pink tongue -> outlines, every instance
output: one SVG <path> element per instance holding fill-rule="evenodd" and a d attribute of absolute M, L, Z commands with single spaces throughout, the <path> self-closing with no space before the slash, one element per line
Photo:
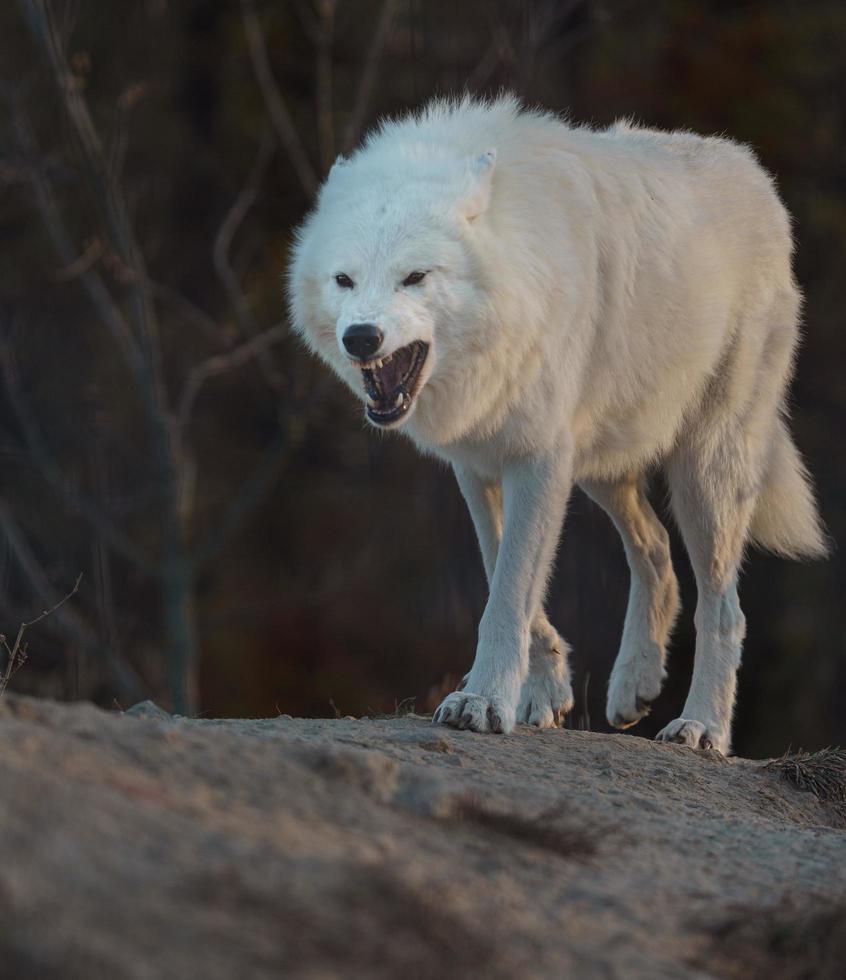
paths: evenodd
<path fill-rule="evenodd" d="M 382 390 L 386 395 L 398 389 L 401 382 L 409 367 L 411 359 L 411 351 L 407 348 L 403 348 L 394 354 L 389 362 L 376 372 Z"/>

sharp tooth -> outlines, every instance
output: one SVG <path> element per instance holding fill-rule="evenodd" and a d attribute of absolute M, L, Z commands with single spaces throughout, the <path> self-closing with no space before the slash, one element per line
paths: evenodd
<path fill-rule="evenodd" d="M 395 401 L 395 407 L 400 407 L 404 401 L 404 397 L 403 393 L 399 393 Z"/>
<path fill-rule="evenodd" d="M 381 369 L 383 365 L 383 361 L 380 359 L 376 361 L 376 367 L 377 369 Z"/>

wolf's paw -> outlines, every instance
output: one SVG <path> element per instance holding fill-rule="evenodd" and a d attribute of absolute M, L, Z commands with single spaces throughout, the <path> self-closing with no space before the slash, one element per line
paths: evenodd
<path fill-rule="evenodd" d="M 477 694 L 458 691 L 447 696 L 433 716 L 433 723 L 438 723 L 461 729 L 467 729 L 481 733 L 508 733 L 513 730 L 515 723 L 515 714 L 513 708 L 509 709 L 505 702 L 495 697 L 487 698 Z"/>
<path fill-rule="evenodd" d="M 567 663 L 567 647 L 550 626 L 548 631 L 533 631 L 530 658 L 530 671 L 522 686 L 516 721 L 542 728 L 560 726 L 564 716 L 572 709 L 574 702 Z"/>
<path fill-rule="evenodd" d="M 695 720 L 680 718 L 673 721 L 656 735 L 656 740 L 681 744 L 697 749 L 713 749 L 724 754 L 728 753 L 729 742 L 727 733 L 721 732 L 717 726 L 710 726 Z"/>
<path fill-rule="evenodd" d="M 645 650 L 638 655 L 627 657 L 619 656 L 613 668 L 609 684 L 606 713 L 609 724 L 616 728 L 625 729 L 635 724 L 649 713 L 652 701 L 659 695 L 666 675 L 660 651 L 656 646 Z"/>

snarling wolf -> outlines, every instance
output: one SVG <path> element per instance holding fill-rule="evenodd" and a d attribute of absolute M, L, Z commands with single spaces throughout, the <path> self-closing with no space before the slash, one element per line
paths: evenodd
<path fill-rule="evenodd" d="M 434 721 L 479 732 L 510 732 L 517 722 L 550 727 L 573 705 L 565 645 L 544 612 L 544 592 L 574 482 L 607 512 L 622 536 L 631 573 L 631 590 L 619 653 L 610 679 L 606 712 L 611 725 L 626 729 L 644 716 L 662 687 L 667 643 L 678 609 L 678 590 L 665 530 L 646 498 L 646 474 L 662 466 L 697 583 L 695 667 L 686 705 L 657 738 L 728 753 L 737 673 L 746 626 L 737 595 L 738 568 L 748 543 L 794 558 L 820 556 L 827 550 L 808 476 L 787 428 L 786 389 L 792 372 L 801 300 L 791 267 L 790 220 L 770 178 L 748 148 L 726 139 L 650 130 L 622 122 L 602 131 L 574 127 L 507 96 L 491 101 L 434 101 L 417 114 L 382 123 L 349 159 L 338 158 L 296 238 L 287 282 L 294 329 L 363 401 L 366 418 L 379 429 L 400 428 L 423 451 L 450 462 L 472 515 L 489 584 L 489 598 L 479 626 L 476 658 L 462 688 L 444 699 Z"/>

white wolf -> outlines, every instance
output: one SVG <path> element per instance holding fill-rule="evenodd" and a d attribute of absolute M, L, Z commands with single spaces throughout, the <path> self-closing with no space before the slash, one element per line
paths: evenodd
<path fill-rule="evenodd" d="M 790 221 L 769 177 L 748 149 L 726 139 L 653 131 L 621 122 L 602 132 L 570 127 L 551 114 L 524 110 L 512 96 L 492 100 L 434 101 L 416 115 L 383 123 L 348 161 L 338 158 L 295 242 L 288 282 L 292 322 L 305 341 L 363 401 L 368 421 L 381 428 L 401 427 L 419 448 L 451 463 L 475 524 L 491 593 L 479 627 L 476 658 L 462 688 L 444 699 L 434 720 L 479 732 L 509 732 L 519 720 L 544 728 L 572 707 L 566 645 L 546 618 L 543 594 L 574 482 L 607 511 L 623 538 L 632 584 L 619 653 L 610 680 L 606 713 L 612 726 L 627 728 L 646 714 L 665 677 L 665 648 L 677 612 L 678 594 L 666 533 L 644 495 L 645 474 L 656 464 L 663 465 L 698 587 L 695 664 L 689 695 L 681 715 L 658 738 L 728 752 L 736 679 L 745 627 L 735 586 L 747 541 L 788 556 L 819 556 L 827 550 L 809 480 L 786 426 L 786 395 L 797 340 L 800 296 L 792 274 Z"/>

